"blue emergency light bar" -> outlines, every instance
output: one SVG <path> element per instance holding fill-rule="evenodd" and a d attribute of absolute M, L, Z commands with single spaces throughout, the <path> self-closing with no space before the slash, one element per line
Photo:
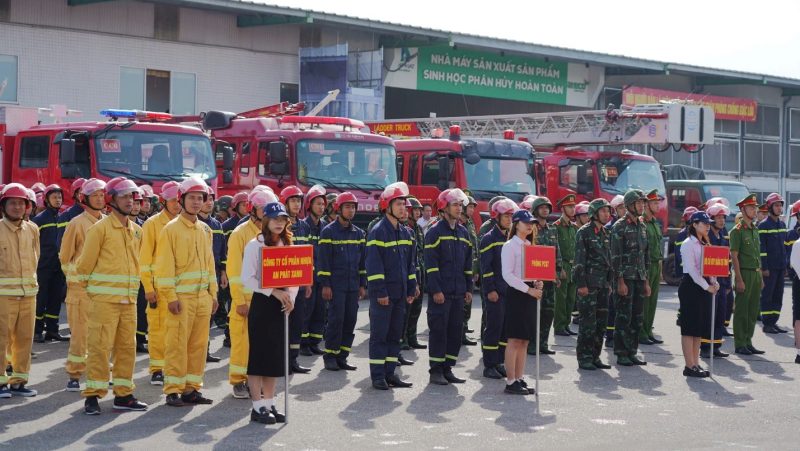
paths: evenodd
<path fill-rule="evenodd" d="M 116 109 L 106 109 L 99 112 L 103 116 L 115 119 L 122 118 L 128 118 L 144 120 L 146 119 L 153 120 L 164 120 L 171 119 L 173 115 L 166 113 L 154 112 L 138 110 Z"/>

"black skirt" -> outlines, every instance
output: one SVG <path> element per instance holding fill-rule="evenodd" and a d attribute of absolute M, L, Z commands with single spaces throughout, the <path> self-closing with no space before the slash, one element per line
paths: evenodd
<path fill-rule="evenodd" d="M 697 285 L 689 275 L 684 275 L 679 287 L 678 293 L 680 308 L 680 327 L 682 336 L 701 337 L 708 332 L 710 326 L 712 302 L 712 294 Z"/>
<path fill-rule="evenodd" d="M 285 340 L 284 312 L 281 311 L 281 302 L 273 296 L 268 297 L 260 293 L 254 293 L 250 307 L 248 318 L 249 352 L 247 374 L 256 376 L 277 377 L 283 377 L 285 373 L 285 356 L 288 346 Z"/>
<path fill-rule="evenodd" d="M 536 306 L 537 300 L 528 294 L 515 289 L 509 286 L 507 292 L 505 312 L 505 330 L 507 339 L 535 340 L 537 319 L 536 310 Z"/>

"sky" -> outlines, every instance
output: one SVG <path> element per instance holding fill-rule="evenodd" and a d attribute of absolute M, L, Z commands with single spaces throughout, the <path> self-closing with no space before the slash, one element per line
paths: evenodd
<path fill-rule="evenodd" d="M 800 79 L 800 1 L 782 0 L 743 1 L 733 0 L 592 1 L 588 0 L 548 1 L 531 0 L 498 2 L 434 0 L 370 1 L 338 0 L 248 0 L 253 2 L 326 12 L 415 26 L 603 53 Z"/>

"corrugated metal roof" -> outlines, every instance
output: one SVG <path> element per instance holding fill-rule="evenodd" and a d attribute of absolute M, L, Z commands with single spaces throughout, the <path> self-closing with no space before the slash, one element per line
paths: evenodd
<path fill-rule="evenodd" d="M 154 3 L 180 4 L 185 6 L 223 11 L 239 14 L 263 14 L 305 18 L 317 23 L 325 23 L 407 36 L 409 38 L 420 37 L 446 40 L 453 44 L 499 51 L 505 51 L 517 54 L 552 58 L 576 62 L 586 62 L 615 67 L 698 76 L 713 77 L 740 80 L 744 83 L 757 83 L 779 87 L 800 88 L 800 79 L 732 70 L 690 65 L 566 48 L 505 39 L 426 28 L 370 19 L 304 9 L 273 5 L 244 0 L 153 0 Z"/>

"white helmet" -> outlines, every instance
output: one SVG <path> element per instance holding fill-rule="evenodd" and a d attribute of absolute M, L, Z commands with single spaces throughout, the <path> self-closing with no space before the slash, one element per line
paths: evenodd
<path fill-rule="evenodd" d="M 624 196 L 622 195 L 616 195 L 609 203 L 611 207 L 615 209 L 623 205 L 624 205 Z"/>

